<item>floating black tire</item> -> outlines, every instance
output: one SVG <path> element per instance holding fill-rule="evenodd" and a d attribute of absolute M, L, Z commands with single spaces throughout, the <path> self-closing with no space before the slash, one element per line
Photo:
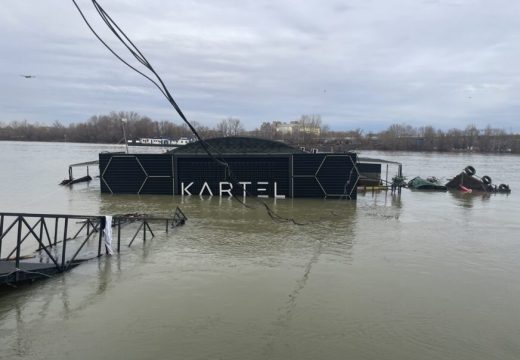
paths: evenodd
<path fill-rule="evenodd" d="M 492 179 L 488 176 L 486 175 L 481 178 L 482 182 L 486 185 L 490 185 L 492 183 Z"/>
<path fill-rule="evenodd" d="M 476 174 L 476 171 L 474 167 L 472 166 L 468 166 L 464 169 L 465 173 L 469 176 L 472 176 Z"/>
<path fill-rule="evenodd" d="M 508 191 L 509 191 L 509 186 L 505 184 L 500 184 L 498 188 L 498 190 L 503 192 Z"/>

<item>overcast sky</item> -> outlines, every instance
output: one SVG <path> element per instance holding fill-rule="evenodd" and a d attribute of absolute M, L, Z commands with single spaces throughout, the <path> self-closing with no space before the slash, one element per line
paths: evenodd
<path fill-rule="evenodd" d="M 231 116 L 241 119 L 247 129 L 253 129 L 265 121 L 288 121 L 297 119 L 303 114 L 321 114 L 324 123 L 336 130 L 350 129 L 381 130 L 394 123 L 404 123 L 416 126 L 430 125 L 445 129 L 473 124 L 482 129 L 488 125 L 520 132 L 520 0 L 350 0 L 338 1 L 318 0 L 234 1 L 198 0 L 188 1 L 166 0 L 98 0 L 135 42 L 162 76 L 188 118 L 213 127 L 220 119 Z M 3 0 L 0 11 L 0 123 L 26 119 L 31 122 L 50 123 L 58 120 L 64 123 L 83 121 L 94 115 L 117 111 L 134 111 L 157 120 L 181 121 L 155 87 L 117 61 L 91 34 L 69 0 Z M 95 14 L 90 0 L 78 0 L 95 26 L 114 44 Z M 31 79 L 22 78 L 21 74 L 36 75 Z"/>

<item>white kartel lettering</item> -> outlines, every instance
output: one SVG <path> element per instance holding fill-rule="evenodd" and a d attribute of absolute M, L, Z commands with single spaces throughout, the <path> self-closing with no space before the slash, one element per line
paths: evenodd
<path fill-rule="evenodd" d="M 250 181 L 240 181 L 236 183 L 242 186 L 242 194 L 245 198 L 250 192 L 257 192 L 257 197 L 264 198 L 269 198 L 268 190 L 269 186 L 269 181 L 259 181 L 254 184 Z M 233 183 L 224 181 L 225 182 L 219 182 L 218 193 L 221 198 L 225 195 L 229 197 L 233 196 L 232 192 L 234 188 Z M 198 195 L 208 195 L 212 196 L 215 194 L 208 183 L 209 182 L 204 182 L 201 187 Z M 193 195 L 189 188 L 195 185 L 195 182 L 190 182 L 186 186 L 184 182 L 181 182 L 181 196 L 187 195 L 189 196 Z M 279 199 L 283 199 L 287 196 L 283 194 L 278 194 L 278 186 L 277 182 L 273 182 L 273 197 Z M 256 185 L 256 188 L 253 186 Z"/>

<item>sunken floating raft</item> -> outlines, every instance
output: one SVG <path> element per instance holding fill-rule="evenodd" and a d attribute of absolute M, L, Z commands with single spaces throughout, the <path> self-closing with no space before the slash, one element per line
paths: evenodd
<path fill-rule="evenodd" d="M 106 253 L 112 253 L 111 240 L 113 227 L 116 251 L 120 253 L 121 245 L 122 227 L 134 223 L 140 223 L 128 245 L 129 248 L 141 232 L 143 241 L 146 241 L 148 232 L 153 238 L 155 236 L 150 224 L 159 222 L 165 224 L 166 233 L 171 228 L 184 225 L 187 219 L 181 209 L 177 207 L 173 217 L 157 217 L 144 214 L 133 214 L 115 215 L 110 218 L 111 226 L 109 232 L 103 229 L 103 224 L 107 225 L 107 217 L 103 216 L 52 214 L 0 213 L 0 286 L 7 284 L 15 284 L 26 281 L 50 277 L 55 274 L 67 271 L 85 261 L 102 256 L 104 246 Z M 37 248 L 34 252 L 34 242 L 30 256 L 22 255 L 22 246 L 27 247 L 27 238 L 36 241 Z M 5 257 L 2 252 L 5 247 L 15 245 Z M 67 236 L 69 231 L 75 231 L 72 237 Z M 106 241 L 110 232 L 110 242 Z"/>

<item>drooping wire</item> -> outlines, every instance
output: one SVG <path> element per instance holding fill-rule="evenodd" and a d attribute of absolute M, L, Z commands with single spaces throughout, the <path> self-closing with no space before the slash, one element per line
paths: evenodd
<path fill-rule="evenodd" d="M 90 30 L 103 45 L 119 60 L 131 69 L 139 74 L 156 86 L 163 95 L 170 103 L 200 142 L 202 140 L 197 131 L 186 118 L 181 110 L 176 103 L 166 87 L 164 83 L 153 67 L 142 54 L 128 38 L 124 32 L 120 28 L 108 15 L 96 0 L 91 0 L 96 10 L 106 25 L 140 63 L 144 65 L 147 69 L 151 71 L 156 78 L 156 81 L 129 63 L 124 59 L 106 43 L 94 29 L 75 0 L 72 1 L 86 24 Z M 127 38 L 130 45 L 125 41 Z"/>
<path fill-rule="evenodd" d="M 126 61 L 109 46 L 94 29 L 75 0 L 72 1 L 84 21 L 90 30 L 96 37 L 114 56 L 128 67 L 145 78 L 157 87 L 198 140 L 207 155 L 216 162 L 225 168 L 226 179 L 228 178 L 236 185 L 238 182 L 234 176 L 228 163 L 224 159 L 221 153 L 217 158 L 210 149 L 210 145 L 205 142 L 194 127 L 188 120 L 176 102 L 162 79 L 144 55 L 125 33 L 108 14 L 96 0 L 91 0 L 95 9 L 103 21 L 109 29 L 135 58 L 153 74 L 155 79 L 147 75 Z M 264 202 L 257 199 L 266 209 L 268 214 L 274 221 L 281 222 L 290 222 L 296 225 L 305 225 L 302 223 L 298 222 L 293 219 L 280 216 Z M 246 207 L 251 208 L 250 206 L 233 194 L 233 198 Z"/>
<path fill-rule="evenodd" d="M 91 31 L 96 37 L 113 55 L 127 66 L 154 84 L 165 97 L 167 96 L 162 88 L 151 78 L 130 64 L 115 52 L 98 34 L 93 28 L 86 18 L 80 7 L 78 5 L 75 0 L 72 0 L 84 21 Z"/>

